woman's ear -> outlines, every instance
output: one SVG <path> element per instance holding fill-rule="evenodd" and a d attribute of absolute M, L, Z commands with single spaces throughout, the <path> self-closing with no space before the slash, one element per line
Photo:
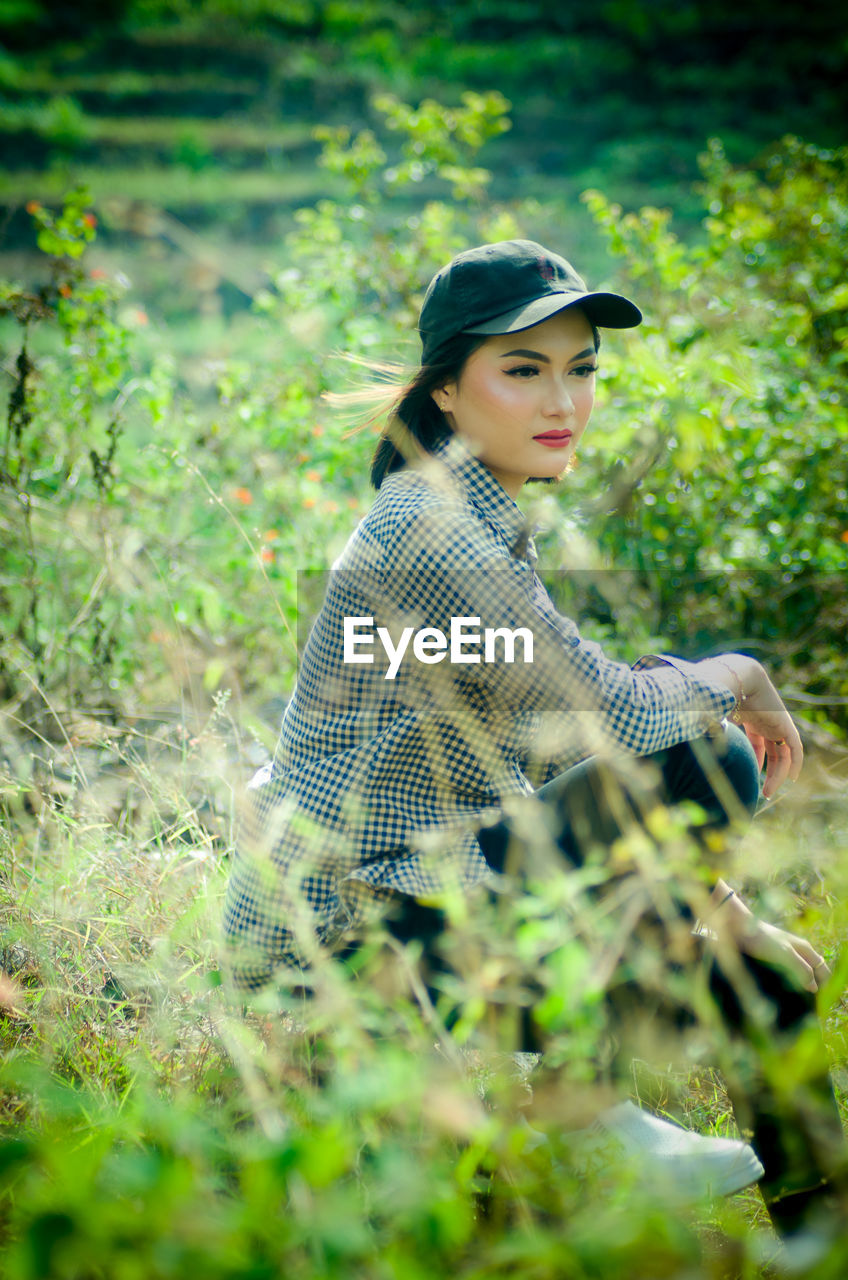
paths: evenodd
<path fill-rule="evenodd" d="M 431 392 L 431 396 L 437 406 L 444 414 L 448 414 L 451 410 L 456 383 L 446 383 L 443 387 L 437 388 Z"/>

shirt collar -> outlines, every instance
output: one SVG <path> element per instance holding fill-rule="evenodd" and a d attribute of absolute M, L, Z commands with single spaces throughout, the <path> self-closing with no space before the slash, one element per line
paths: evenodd
<path fill-rule="evenodd" d="M 531 530 L 525 515 L 488 469 L 457 436 L 452 435 L 434 446 L 433 451 L 455 480 L 459 482 L 469 500 L 487 522 L 502 534 L 512 556 L 526 560 L 533 566 L 537 558 Z"/>

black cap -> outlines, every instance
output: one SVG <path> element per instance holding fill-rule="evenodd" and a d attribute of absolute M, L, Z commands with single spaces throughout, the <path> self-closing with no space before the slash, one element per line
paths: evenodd
<path fill-rule="evenodd" d="M 568 261 L 531 240 L 508 240 L 476 247 L 460 253 L 432 279 L 425 296 L 418 324 L 423 346 L 422 363 L 431 363 L 445 343 L 459 333 L 490 335 L 517 332 L 537 324 L 569 306 L 579 304 L 590 322 L 598 327 L 627 328 L 640 324 L 643 313 L 627 298 L 613 293 L 591 292 Z"/>

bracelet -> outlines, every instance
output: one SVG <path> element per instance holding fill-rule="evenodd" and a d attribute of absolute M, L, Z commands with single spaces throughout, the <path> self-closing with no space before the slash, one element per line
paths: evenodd
<path fill-rule="evenodd" d="M 737 724 L 741 723 L 740 709 L 746 701 L 748 696 L 744 691 L 741 677 L 733 667 L 721 658 L 718 658 L 714 660 L 726 669 L 734 677 L 737 684 L 737 692 L 733 693 L 736 699 L 736 705 L 728 717 L 732 722 Z"/>
<path fill-rule="evenodd" d="M 716 935 L 712 933 L 704 922 L 699 917 L 695 922 L 693 932 L 696 936 L 702 935 L 714 938 Z M 716 906 L 711 910 L 707 919 L 711 919 L 732 897 L 736 896 L 736 890 L 730 889 Z"/>

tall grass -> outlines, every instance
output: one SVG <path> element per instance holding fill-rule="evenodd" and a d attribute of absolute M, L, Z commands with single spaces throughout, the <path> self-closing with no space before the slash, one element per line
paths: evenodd
<path fill-rule="evenodd" d="M 765 1261 L 782 1259 L 755 1188 L 721 1203 L 681 1204 L 615 1162 L 587 1168 L 568 1137 L 609 1096 L 592 1081 L 591 1066 L 603 1027 L 587 970 L 594 956 L 584 930 L 562 930 L 564 905 L 586 920 L 579 890 L 566 878 L 548 903 L 560 930 L 559 977 L 571 972 L 570 1005 L 554 1021 L 554 1071 L 509 1054 L 510 1020 L 499 1001 L 550 948 L 535 899 L 535 927 L 477 916 L 456 925 L 466 957 L 483 947 L 484 962 L 458 991 L 465 1014 L 450 1034 L 416 978 L 416 951 L 376 941 L 354 969 L 328 959 L 309 1000 L 277 990 L 243 1002 L 219 969 L 219 915 L 232 835 L 228 811 L 204 819 L 195 786 L 215 805 L 211 783 L 231 780 L 212 725 L 188 753 L 178 733 L 149 760 L 106 737 L 91 742 L 123 771 L 119 797 L 107 777 L 58 787 L 2 777 L 8 820 L 3 838 L 3 1106 L 4 1274 L 10 1276 L 327 1276 L 466 1275 L 591 1276 L 760 1274 Z M 757 823 L 734 872 L 749 881 L 765 912 L 805 929 L 832 960 L 845 938 L 848 809 L 826 762 L 818 761 L 805 784 Z M 735 1133 L 726 1097 L 710 1062 L 654 1061 L 634 1065 L 632 1095 L 706 1133 Z M 838 1063 L 845 1060 L 844 960 L 837 960 L 835 978 L 824 998 L 829 1040 Z M 807 1275 L 837 1275 L 844 1251 L 833 1247 Z"/>

